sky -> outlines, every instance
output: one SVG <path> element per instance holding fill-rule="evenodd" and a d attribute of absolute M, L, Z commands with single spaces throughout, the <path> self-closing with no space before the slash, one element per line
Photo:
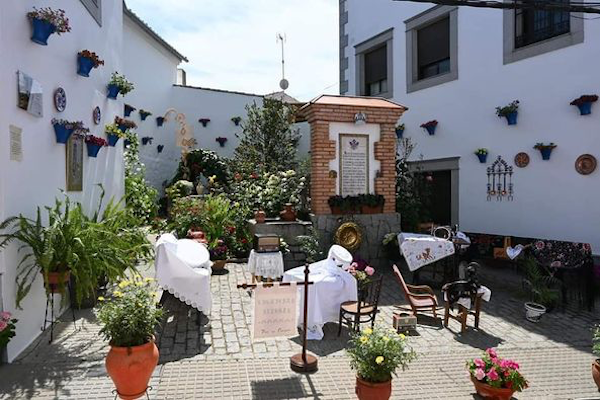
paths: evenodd
<path fill-rule="evenodd" d="M 188 85 L 263 94 L 279 91 L 279 82 L 281 78 L 281 46 L 276 40 L 277 33 L 285 33 L 285 77 L 291 83 L 286 93 L 304 102 L 323 93 L 339 94 L 338 46 L 338 0 L 126 0 L 128 7 L 147 23 L 165 40 L 190 60 L 181 65 L 186 71 Z"/>

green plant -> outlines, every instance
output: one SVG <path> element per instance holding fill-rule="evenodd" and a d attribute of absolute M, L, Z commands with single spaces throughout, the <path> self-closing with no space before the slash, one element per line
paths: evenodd
<path fill-rule="evenodd" d="M 519 392 L 527 387 L 527 381 L 519 371 L 519 364 L 512 360 L 499 358 L 494 348 L 488 348 L 482 357 L 467 361 L 466 365 L 471 377 L 483 383 L 496 388 L 507 388 Z"/>
<path fill-rule="evenodd" d="M 397 130 L 404 130 L 405 128 L 405 124 L 403 123 L 396 125 L 395 128 Z"/>
<path fill-rule="evenodd" d="M 179 163 L 175 176 L 171 181 L 171 185 L 180 180 L 187 180 L 196 184 L 203 177 L 206 179 L 215 175 L 215 183 L 222 186 L 227 185 L 229 177 L 229 169 L 225 160 L 212 151 L 203 149 L 195 149 L 186 154 Z"/>
<path fill-rule="evenodd" d="M 117 72 L 113 72 L 113 73 L 109 82 L 109 85 L 116 85 L 119 89 L 120 94 L 125 95 L 133 90 L 134 90 L 134 84 L 126 79 L 124 75 L 121 75 Z"/>
<path fill-rule="evenodd" d="M 383 195 L 375 194 L 362 194 L 358 196 L 358 204 L 363 205 L 371 207 L 376 207 L 383 206 L 385 202 L 385 199 Z"/>
<path fill-rule="evenodd" d="M 184 197 L 175 200 L 171 209 L 169 227 L 174 230 L 179 238 L 183 238 L 186 237 L 188 230 L 191 228 L 201 229 L 203 220 L 203 201 L 199 198 Z"/>
<path fill-rule="evenodd" d="M 19 320 L 11 318 L 11 313 L 7 312 L 0 312 L 0 349 L 6 346 L 9 342 L 15 335 L 16 324 Z"/>
<path fill-rule="evenodd" d="M 593 354 L 600 358 L 600 324 L 599 324 L 597 325 L 596 325 L 593 331 L 593 335 L 592 340 L 593 346 L 592 351 L 593 349 Z"/>
<path fill-rule="evenodd" d="M 306 262 L 313 263 L 323 258 L 324 254 L 320 244 L 320 237 L 319 233 L 312 225 L 309 229 L 309 235 L 302 235 L 297 237 L 297 242 L 300 246 L 300 250 L 306 255 Z"/>
<path fill-rule="evenodd" d="M 138 225 L 148 225 L 158 213 L 158 202 L 157 204 L 158 191 L 153 187 L 149 185 L 145 178 L 145 167 L 139 158 L 139 141 L 136 133 L 132 131 L 126 131 L 126 137 L 130 141 L 124 153 L 125 173 L 125 203 L 127 208 L 137 220 Z"/>
<path fill-rule="evenodd" d="M 474 153 L 474 154 L 479 155 L 487 155 L 488 153 L 488 149 L 484 148 L 478 148 Z"/>
<path fill-rule="evenodd" d="M 416 358 L 416 354 L 406 342 L 406 337 L 402 334 L 398 334 L 392 329 L 388 330 L 378 327 L 374 329 L 366 328 L 360 333 L 354 334 L 349 342 L 350 346 L 346 351 L 350 358 L 350 365 L 353 370 L 356 370 L 358 376 L 363 380 L 374 383 L 387 382 L 392 378 L 392 374 L 396 375 L 396 369 L 401 366 L 403 370 L 407 368 L 409 363 Z"/>
<path fill-rule="evenodd" d="M 545 273 L 534 258 L 530 256 L 522 259 L 521 263 L 525 273 L 525 278 L 524 283 L 529 288 L 532 301 L 543 305 L 546 307 L 550 308 L 555 306 L 559 299 L 559 291 L 552 287 L 560 287 L 561 281 L 554 277 Z"/>
<path fill-rule="evenodd" d="M 112 123 L 114 124 L 109 124 L 105 125 L 105 133 L 108 135 L 114 135 L 119 137 L 120 138 L 124 138 L 126 137 L 126 133 L 121 130 L 116 123 Z"/>
<path fill-rule="evenodd" d="M 95 311 L 99 321 L 103 325 L 99 333 L 114 346 L 121 347 L 131 347 L 141 345 L 151 340 L 156 326 L 160 321 L 164 311 L 157 307 L 157 296 L 153 289 L 152 278 L 136 278 L 120 282 L 117 288 L 113 291 L 111 299 L 99 298 L 100 302 Z"/>
<path fill-rule="evenodd" d="M 69 24 L 69 20 L 66 16 L 65 11 L 61 9 L 55 10 L 49 7 L 38 9 L 34 6 L 33 10 L 26 14 L 29 19 L 38 19 L 47 22 L 55 26 L 55 32 L 59 35 L 62 33 L 66 33 L 71 31 L 71 28 Z"/>
<path fill-rule="evenodd" d="M 191 195 L 194 189 L 193 183 L 189 181 L 185 180 L 179 180 L 169 187 L 165 189 L 165 193 L 168 199 L 173 202 L 179 198 Z"/>
<path fill-rule="evenodd" d="M 209 248 L 216 246 L 219 239 L 223 239 L 228 234 L 228 227 L 232 226 L 235 212 L 232 207 L 231 202 L 223 195 L 208 195 L 203 199 L 202 206 L 202 216 L 201 229 L 205 232 L 208 242 Z"/>
<path fill-rule="evenodd" d="M 519 100 L 516 100 L 503 107 L 496 107 L 496 113 L 498 117 L 503 117 L 507 115 L 512 113 L 517 112 L 519 105 Z"/>

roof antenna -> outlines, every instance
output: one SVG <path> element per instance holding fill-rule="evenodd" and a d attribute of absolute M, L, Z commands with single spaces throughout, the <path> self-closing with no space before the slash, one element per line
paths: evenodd
<path fill-rule="evenodd" d="M 285 79 L 285 70 L 284 49 L 284 45 L 286 41 L 286 37 L 285 33 L 277 33 L 276 38 L 277 42 L 281 42 L 281 52 L 282 74 L 282 79 L 281 79 L 279 84 L 280 88 L 284 91 L 289 87 L 289 83 L 287 79 Z"/>

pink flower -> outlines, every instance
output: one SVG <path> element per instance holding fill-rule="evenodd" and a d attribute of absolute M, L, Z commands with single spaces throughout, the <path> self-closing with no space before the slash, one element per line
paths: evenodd
<path fill-rule="evenodd" d="M 365 273 L 370 276 L 374 275 L 375 269 L 369 266 L 365 268 Z"/>
<path fill-rule="evenodd" d="M 497 358 L 497 354 L 494 348 L 488 348 L 487 350 L 486 348 L 486 353 L 493 359 Z"/>
<path fill-rule="evenodd" d="M 476 359 L 475 358 L 474 363 L 478 368 L 484 368 L 485 366 L 485 362 L 481 359 Z"/>
<path fill-rule="evenodd" d="M 0 332 L 7 328 L 8 324 L 5 321 L 1 320 L 0 321 Z"/>
<path fill-rule="evenodd" d="M 0 319 L 8 321 L 11 317 L 12 316 L 10 312 L 1 312 L 0 315 Z"/>
<path fill-rule="evenodd" d="M 474 375 L 476 379 L 480 381 L 484 379 L 485 377 L 485 373 L 483 369 L 479 368 L 477 368 Z"/>
<path fill-rule="evenodd" d="M 487 377 L 491 380 L 493 381 L 498 380 L 499 376 L 495 369 L 493 368 L 487 373 Z"/>

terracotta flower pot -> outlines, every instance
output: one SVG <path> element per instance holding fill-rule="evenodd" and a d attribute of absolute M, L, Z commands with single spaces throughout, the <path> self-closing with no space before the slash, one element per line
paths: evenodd
<path fill-rule="evenodd" d="M 65 272 L 49 272 L 47 276 L 44 275 L 44 279 L 45 283 L 48 288 L 50 293 L 57 293 L 60 291 L 64 291 L 65 287 L 70 280 L 70 270 Z"/>
<path fill-rule="evenodd" d="M 511 399 L 516 390 L 505 388 L 496 388 L 484 383 L 479 381 L 471 375 L 470 377 L 475 387 L 476 392 L 485 399 L 496 400 L 507 400 Z"/>
<path fill-rule="evenodd" d="M 216 275 L 220 275 L 228 273 L 225 267 L 227 260 L 215 260 L 213 261 L 212 270 L 212 274 Z"/>
<path fill-rule="evenodd" d="M 361 213 L 364 214 L 378 214 L 383 212 L 383 205 L 376 206 L 362 205 L 361 206 Z"/>
<path fill-rule="evenodd" d="M 374 383 L 368 382 L 364 380 L 357 376 L 356 379 L 356 385 L 355 392 L 359 400 L 386 400 L 390 398 L 392 390 L 392 385 L 390 380 L 386 382 L 378 383 Z"/>
<path fill-rule="evenodd" d="M 296 220 L 296 213 L 291 203 L 287 203 L 284 210 L 280 212 L 280 217 L 282 221 L 286 221 L 291 222 Z"/>
<path fill-rule="evenodd" d="M 600 391 L 600 359 L 597 359 L 596 361 L 592 363 L 592 375 L 595 382 L 597 386 L 599 391 Z"/>
<path fill-rule="evenodd" d="M 115 385 L 118 394 L 121 399 L 136 399 L 143 395 L 147 389 L 150 378 L 158 362 L 159 356 L 159 352 L 153 337 L 150 342 L 144 344 L 139 346 L 129 347 L 120 347 L 112 346 L 107 356 L 105 365 L 108 373 Z"/>
<path fill-rule="evenodd" d="M 266 213 L 263 211 L 257 211 L 255 214 L 255 219 L 256 223 L 260 224 L 265 223 L 266 219 Z"/>

